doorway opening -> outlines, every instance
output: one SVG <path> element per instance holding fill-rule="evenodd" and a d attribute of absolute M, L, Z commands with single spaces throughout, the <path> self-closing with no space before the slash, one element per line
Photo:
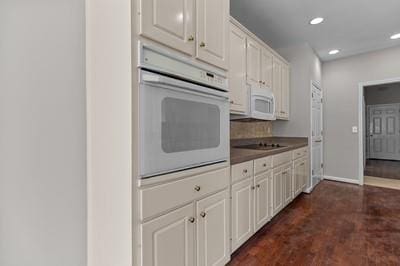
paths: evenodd
<path fill-rule="evenodd" d="M 360 147 L 362 147 L 360 165 L 360 184 L 364 184 L 389 187 L 400 189 L 400 78 L 397 79 L 360 84 L 360 101 L 361 105 L 360 116 Z"/>

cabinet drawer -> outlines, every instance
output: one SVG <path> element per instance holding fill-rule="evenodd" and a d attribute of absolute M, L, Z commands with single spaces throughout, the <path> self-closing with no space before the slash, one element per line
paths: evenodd
<path fill-rule="evenodd" d="M 276 167 L 292 161 L 292 152 L 290 151 L 275 155 L 272 158 L 272 165 L 274 168 Z"/>
<path fill-rule="evenodd" d="M 142 220 L 181 205 L 202 197 L 206 195 L 225 188 L 229 185 L 229 168 L 225 168 L 210 172 L 209 172 L 168 183 L 140 190 L 140 195 L 142 207 L 140 216 Z"/>
<path fill-rule="evenodd" d="M 307 147 L 302 148 L 298 149 L 297 149 L 293 151 L 293 160 L 295 160 L 304 156 L 307 156 L 308 154 L 308 152 Z"/>
<path fill-rule="evenodd" d="M 238 164 L 234 165 L 231 167 L 231 171 L 232 183 L 233 183 L 240 180 L 253 176 L 253 161 L 248 161 Z"/>
<path fill-rule="evenodd" d="M 272 168 L 272 158 L 273 157 L 270 156 L 266 157 L 254 160 L 254 171 L 255 175 L 258 175 L 260 173 L 267 171 L 267 170 Z"/>

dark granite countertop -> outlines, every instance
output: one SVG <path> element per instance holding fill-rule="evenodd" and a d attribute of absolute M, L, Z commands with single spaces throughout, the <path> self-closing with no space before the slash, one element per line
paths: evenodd
<path fill-rule="evenodd" d="M 268 137 L 264 138 L 242 139 L 237 139 L 231 140 L 230 159 L 231 165 L 237 164 L 243 162 L 253 160 L 264 157 L 277 154 L 288 151 L 294 150 L 308 145 L 308 138 L 288 137 Z M 272 150 L 258 150 L 238 148 L 234 148 L 235 146 L 239 146 L 243 145 L 261 143 L 259 142 L 273 143 L 277 143 L 286 147 L 279 148 Z"/>

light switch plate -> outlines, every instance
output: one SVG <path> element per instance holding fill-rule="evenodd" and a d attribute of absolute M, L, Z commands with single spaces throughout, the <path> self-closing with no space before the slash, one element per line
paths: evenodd
<path fill-rule="evenodd" d="M 358 127 L 357 126 L 353 126 L 352 129 L 352 133 L 358 133 Z"/>

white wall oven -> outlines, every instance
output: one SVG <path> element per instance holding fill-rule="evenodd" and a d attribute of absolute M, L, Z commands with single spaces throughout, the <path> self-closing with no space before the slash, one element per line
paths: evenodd
<path fill-rule="evenodd" d="M 139 88 L 140 100 L 140 168 L 141 178 L 145 178 L 204 165 L 227 161 L 229 157 L 229 106 L 227 88 L 227 80 L 222 73 L 210 70 L 179 57 L 152 47 L 142 46 L 140 61 L 140 84 Z"/>

